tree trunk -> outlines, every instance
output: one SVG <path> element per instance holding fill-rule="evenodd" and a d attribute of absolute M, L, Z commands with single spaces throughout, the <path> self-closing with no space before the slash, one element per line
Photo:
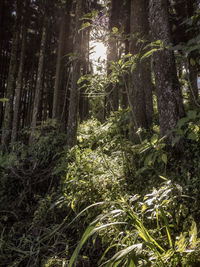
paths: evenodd
<path fill-rule="evenodd" d="M 147 129 L 151 125 L 152 121 L 153 113 L 152 90 L 151 71 L 149 59 L 145 60 L 147 61 L 142 62 L 138 62 L 134 71 L 131 78 L 131 82 L 129 94 L 129 98 L 131 103 L 132 112 L 133 132 L 133 139 L 137 138 L 135 134 L 140 127 Z M 132 0 L 131 13 L 131 30 L 132 38 L 130 44 L 130 52 L 134 55 L 138 55 L 138 60 L 142 55 L 144 47 L 147 43 L 147 39 L 149 36 L 148 10 L 147 0 Z M 141 38 L 143 41 L 139 41 Z"/>
<path fill-rule="evenodd" d="M 160 127 L 160 132 L 162 136 L 168 134 L 168 132 L 176 127 L 177 122 L 184 114 L 184 110 L 180 86 L 178 81 L 174 55 L 173 52 L 167 49 L 164 49 L 153 54 L 153 65 L 155 77 L 156 87 L 156 92 L 158 107 Z M 169 44 L 172 40 L 171 35 L 168 17 L 168 7 L 167 0 L 150 0 L 150 22 L 153 41 L 160 40 L 164 42 L 165 44 Z M 170 140 L 172 136 L 170 135 L 168 139 Z"/>
<path fill-rule="evenodd" d="M 75 25 L 74 42 L 73 40 L 74 48 L 74 53 L 76 54 L 76 58 L 74 59 L 73 64 L 72 82 L 70 96 L 69 110 L 67 128 L 67 143 L 68 147 L 71 147 L 76 144 L 77 126 L 78 109 L 79 103 L 79 95 L 77 82 L 80 76 L 81 53 L 81 33 L 79 30 L 81 26 L 81 22 L 80 18 L 82 17 L 83 3 L 84 0 L 78 0 L 76 6 L 76 20 Z"/>
<path fill-rule="evenodd" d="M 59 42 L 58 49 L 57 57 L 56 70 L 55 84 L 54 88 L 53 109 L 53 118 L 58 120 L 59 122 L 61 119 L 64 104 L 65 92 L 64 88 L 63 87 L 63 78 L 62 74 L 65 69 L 64 64 L 64 59 L 63 57 L 66 51 L 65 44 L 66 46 L 66 37 L 69 37 L 70 25 L 70 12 L 72 4 L 72 1 L 66 1 L 65 7 L 67 12 L 63 11 L 63 12 L 60 24 Z"/>
<path fill-rule="evenodd" d="M 113 0 L 111 1 L 110 14 L 109 26 L 110 36 L 108 42 L 108 47 L 107 52 L 108 50 L 107 57 L 107 74 L 108 76 L 111 72 L 110 67 L 112 62 L 114 62 L 118 60 L 118 48 L 117 37 L 111 35 L 112 29 L 115 27 L 119 29 L 119 14 L 120 2 L 122 1 L 117 0 Z M 107 88 L 106 92 L 105 103 L 105 117 L 109 116 L 111 111 L 117 111 L 119 107 L 119 88 L 117 84 L 112 84 Z"/>
<path fill-rule="evenodd" d="M 82 75 L 85 75 L 89 73 L 89 40 L 90 30 L 86 29 L 83 30 L 82 41 L 82 52 L 81 52 L 83 56 L 82 65 Z M 84 121 L 84 120 L 88 119 L 89 111 L 89 101 L 88 96 L 86 92 L 86 88 L 84 87 L 80 89 L 80 95 L 79 112 L 80 122 Z M 87 13 L 87 9 L 85 8 L 84 12 Z"/>
<path fill-rule="evenodd" d="M 60 90 L 61 78 L 61 69 L 62 61 L 64 53 L 64 41 L 65 37 L 66 21 L 65 14 L 64 14 L 61 20 L 59 38 L 58 52 L 57 57 L 56 70 L 55 85 L 54 90 L 53 109 L 53 117 L 54 119 L 58 119 L 59 117 L 60 111 L 59 113 L 60 105 L 59 101 L 60 99 L 62 94 L 62 90 Z"/>
<path fill-rule="evenodd" d="M 19 126 L 20 110 L 20 106 L 21 94 L 23 79 L 24 66 L 25 56 L 26 47 L 27 35 L 27 23 L 24 22 L 24 24 L 22 27 L 22 40 L 21 51 L 20 60 L 17 78 L 17 85 L 15 91 L 14 111 L 13 117 L 12 134 L 11 138 L 11 142 L 15 142 L 17 139 L 17 134 Z M 26 6 L 29 4 L 27 0 Z M 27 6 L 26 7 L 26 12 L 27 10 Z"/>
<path fill-rule="evenodd" d="M 17 16 L 15 24 L 12 47 L 10 59 L 7 88 L 6 97 L 8 100 L 6 103 L 4 115 L 2 131 L 1 144 L 5 150 L 7 148 L 10 142 L 11 136 L 12 125 L 13 107 L 14 88 L 15 84 L 15 77 L 17 66 L 17 55 L 19 40 L 20 30 L 21 10 L 21 6 L 17 5 L 17 12 L 16 16 Z"/>
<path fill-rule="evenodd" d="M 130 53 L 130 44 L 129 40 L 130 34 L 130 26 L 131 8 L 131 0 L 126 0 L 125 7 L 125 14 L 124 23 L 125 27 L 124 31 L 125 35 L 125 53 L 126 55 Z M 121 104 L 123 109 L 124 109 L 128 108 L 129 103 L 128 102 L 128 97 L 127 86 L 129 83 L 129 73 L 125 74 L 124 79 L 122 91 L 122 102 Z"/>
<path fill-rule="evenodd" d="M 34 137 L 36 126 L 39 109 L 39 107 L 41 96 L 41 91 L 42 77 L 43 65 L 44 63 L 45 49 L 47 37 L 47 17 L 45 17 L 43 26 L 42 33 L 41 43 L 39 57 L 38 67 L 37 76 L 36 86 L 35 93 L 34 101 L 32 118 L 31 125 L 31 132 L 29 140 L 29 144 L 31 144 L 34 139 Z"/>

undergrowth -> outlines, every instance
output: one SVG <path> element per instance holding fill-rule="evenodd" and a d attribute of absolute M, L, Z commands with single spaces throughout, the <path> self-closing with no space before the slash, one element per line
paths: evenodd
<path fill-rule="evenodd" d="M 198 231 L 199 227 L 200 181 L 199 169 L 200 155 L 199 139 L 200 125 L 200 115 L 194 111 L 189 111 L 186 117 L 180 120 L 174 134 L 175 138 L 171 147 L 167 146 L 164 138 L 160 139 L 158 125 L 153 125 L 151 132 L 143 132 L 144 140 L 139 144 L 134 144 L 128 140 L 129 122 L 129 111 L 114 112 L 105 124 L 93 119 L 82 123 L 79 128 L 76 146 L 69 150 L 65 147 L 66 135 L 58 134 L 55 127 L 39 128 L 37 138 L 31 147 L 18 143 L 13 145 L 9 153 L 0 155 L 0 171 L 1 175 L 0 186 L 0 266 L 39 266 L 43 267 L 64 266 L 69 266 L 76 260 L 75 266 L 194 266 L 199 264 L 199 242 Z M 184 149 L 184 153 L 176 148 L 180 142 Z"/>

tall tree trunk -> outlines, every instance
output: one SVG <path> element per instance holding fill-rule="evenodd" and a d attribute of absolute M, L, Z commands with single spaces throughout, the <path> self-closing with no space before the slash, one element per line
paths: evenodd
<path fill-rule="evenodd" d="M 83 75 L 88 74 L 89 72 L 89 36 L 90 32 L 88 29 L 84 29 L 86 30 L 83 30 L 82 41 L 82 52 L 81 52 L 83 56 L 82 63 Z M 82 122 L 84 120 L 88 119 L 89 111 L 89 101 L 88 96 L 86 93 L 86 88 L 84 87 L 80 89 L 80 95 L 79 112 L 80 122 Z M 84 12 L 87 13 L 87 9 L 85 8 Z"/>
<path fill-rule="evenodd" d="M 27 20 L 24 16 L 24 21 L 22 28 L 22 39 L 21 52 L 19 66 L 17 78 L 17 85 L 15 91 L 14 111 L 13 118 L 12 131 L 11 142 L 15 142 L 17 139 L 17 134 L 19 126 L 20 108 L 21 93 L 23 80 L 24 65 L 25 57 L 26 46 L 27 36 Z M 25 9 L 27 12 L 27 8 L 29 4 L 29 2 L 30 1 L 26 0 L 26 5 Z M 25 14 L 23 15 L 26 16 Z"/>
<path fill-rule="evenodd" d="M 117 84 L 112 84 L 107 88 L 106 92 L 105 103 L 105 117 L 109 116 L 111 111 L 117 111 L 119 106 L 119 88 Z M 111 72 L 110 67 L 112 62 L 114 62 L 118 60 L 118 48 L 117 37 L 113 36 L 110 34 L 110 36 L 108 42 L 108 47 L 107 52 L 108 50 L 107 57 L 107 74 L 108 76 Z M 115 27 L 119 29 L 119 10 L 121 1 L 119 0 L 112 0 L 110 4 L 110 10 L 109 29 L 110 33 L 113 31 L 111 30 Z"/>
<path fill-rule="evenodd" d="M 78 0 L 76 6 L 76 20 L 75 25 L 74 42 L 74 52 L 76 55 L 76 59 L 74 59 L 73 65 L 72 82 L 70 96 L 69 110 L 67 128 L 67 143 L 68 147 L 72 147 L 76 142 L 77 128 L 77 119 L 78 113 L 79 99 L 79 95 L 77 82 L 80 76 L 81 51 L 81 34 L 82 34 L 79 30 L 81 26 L 81 22 L 80 18 L 82 17 L 82 12 L 83 8 L 84 0 Z"/>
<path fill-rule="evenodd" d="M 189 72 L 189 76 L 190 96 L 190 103 L 194 105 L 196 104 L 200 104 L 198 102 L 199 93 L 198 91 L 197 80 L 198 74 L 200 67 L 199 60 L 199 51 L 198 49 L 196 50 L 191 52 L 188 57 Z M 195 0 L 187 0 L 187 17 L 191 19 L 195 14 L 197 10 L 197 6 L 200 4 Z M 191 39 L 198 35 L 200 32 L 200 30 L 198 26 L 196 30 L 194 27 L 194 30 L 190 30 L 188 34 L 188 39 Z"/>
<path fill-rule="evenodd" d="M 48 20 L 46 16 L 44 19 L 44 20 L 42 32 L 41 44 L 40 49 L 38 65 L 37 77 L 35 93 L 34 101 L 32 118 L 31 125 L 31 132 L 29 140 L 29 144 L 31 144 L 34 139 L 34 137 L 36 126 L 39 109 L 39 107 L 41 96 L 41 90 L 42 78 L 42 74 L 44 62 L 45 51 L 47 36 L 47 28 Z"/>
<path fill-rule="evenodd" d="M 62 92 L 62 90 L 60 90 L 61 78 L 61 69 L 62 61 L 64 53 L 64 44 L 65 36 L 66 22 L 66 18 L 64 13 L 61 20 L 60 29 L 58 50 L 56 67 L 56 71 L 55 84 L 54 90 L 53 107 L 53 118 L 58 120 L 60 112 L 59 111 L 60 107 L 59 98 L 61 98 Z"/>
<path fill-rule="evenodd" d="M 130 34 L 130 26 L 131 8 L 131 0 L 126 0 L 125 7 L 125 14 L 124 23 L 125 27 L 124 31 L 125 35 L 125 54 L 128 54 L 130 51 L 130 44 L 129 40 Z M 128 98 L 127 85 L 129 82 L 129 73 L 125 74 L 123 87 L 122 90 L 122 102 L 121 104 L 123 109 L 125 109 L 127 108 L 129 103 L 128 102 Z"/>
<path fill-rule="evenodd" d="M 180 86 L 178 81 L 175 60 L 173 52 L 167 49 L 163 49 L 162 51 L 157 51 L 153 56 L 153 65 L 155 77 L 156 87 L 156 92 L 158 107 L 160 127 L 160 132 L 163 137 L 165 135 L 176 126 L 178 119 L 184 115 L 184 110 Z M 165 44 L 169 44 L 172 40 L 171 35 L 168 16 L 168 4 L 167 0 L 150 0 L 150 22 L 153 41 L 160 40 L 164 42 Z M 172 138 L 169 136 L 169 140 Z"/>
<path fill-rule="evenodd" d="M 64 98 L 65 94 L 63 86 L 65 84 L 63 81 L 63 72 L 65 69 L 64 63 L 64 59 L 63 57 L 66 51 L 66 37 L 69 37 L 70 25 L 70 12 L 72 4 L 72 1 L 67 0 L 65 4 L 66 12 L 64 9 L 62 16 L 60 24 L 59 42 L 58 49 L 57 57 L 56 70 L 55 84 L 54 88 L 53 109 L 53 118 L 58 120 L 59 122 L 61 119 L 64 103 Z"/>
<path fill-rule="evenodd" d="M 21 10 L 21 5 L 20 7 L 19 2 L 17 2 L 17 7 L 16 20 L 14 30 L 13 40 L 11 54 L 9 67 L 8 80 L 7 88 L 6 97 L 8 100 L 6 103 L 4 115 L 2 131 L 1 144 L 5 150 L 7 148 L 10 142 L 11 136 L 12 125 L 13 107 L 14 88 L 15 84 L 15 77 L 17 66 L 17 54 L 19 41 L 20 31 Z"/>
<path fill-rule="evenodd" d="M 138 138 L 135 134 L 140 127 L 147 129 L 152 123 L 153 111 L 152 90 L 151 71 L 149 59 L 144 62 L 138 62 L 136 67 L 132 74 L 131 81 L 130 90 L 129 94 L 130 94 L 129 98 L 131 103 L 132 112 L 133 132 L 133 139 Z M 132 39 L 130 43 L 130 52 L 134 55 L 138 55 L 138 60 L 142 56 L 144 45 L 148 42 L 146 40 L 149 36 L 148 10 L 148 5 L 146 0 L 132 0 L 131 4 L 131 27 Z M 143 42 L 140 41 L 142 38 Z"/>

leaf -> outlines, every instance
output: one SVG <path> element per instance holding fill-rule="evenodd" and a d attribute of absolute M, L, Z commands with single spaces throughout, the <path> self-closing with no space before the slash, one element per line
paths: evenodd
<path fill-rule="evenodd" d="M 158 142 L 158 135 L 156 134 L 155 133 L 151 139 L 151 144 L 153 145 Z"/>
<path fill-rule="evenodd" d="M 6 102 L 10 99 L 7 98 L 0 98 L 0 102 Z"/>
<path fill-rule="evenodd" d="M 190 119 L 195 119 L 197 116 L 197 112 L 194 110 L 189 110 L 187 114 L 187 117 Z"/>
<path fill-rule="evenodd" d="M 78 79 L 77 84 L 80 84 L 86 80 L 88 80 L 88 77 L 84 76 L 82 76 Z"/>
<path fill-rule="evenodd" d="M 128 247 L 118 252 L 108 261 L 105 263 L 118 263 L 119 259 L 121 263 L 121 259 L 125 258 L 128 255 L 134 250 L 138 251 L 137 252 L 137 253 L 141 251 L 142 249 L 142 243 L 138 243 L 140 244 L 135 244 Z M 133 263 L 132 261 L 132 265 L 128 265 L 130 266 L 136 266 L 134 265 L 133 264 Z M 116 265 L 111 265 L 114 266 Z"/>
<path fill-rule="evenodd" d="M 162 160 L 165 164 L 166 166 L 167 162 L 167 155 L 166 154 L 162 154 Z"/>
<path fill-rule="evenodd" d="M 152 153 L 150 154 L 145 158 L 144 165 L 147 166 L 151 166 L 153 162 L 152 159 L 153 154 Z"/>
<path fill-rule="evenodd" d="M 87 240 L 92 234 L 91 234 L 94 229 L 95 229 L 95 225 L 90 225 L 86 230 L 83 235 L 80 242 L 78 244 L 70 259 L 69 266 L 70 267 L 74 266 L 73 265 L 73 264 L 77 258 L 80 251 L 82 247 Z"/>
<path fill-rule="evenodd" d="M 79 32 L 88 27 L 92 25 L 91 24 L 90 22 L 87 22 L 82 24 L 80 30 L 79 28 Z"/>
<path fill-rule="evenodd" d="M 141 58 L 141 60 L 142 60 L 149 57 L 156 52 L 162 50 L 162 48 L 154 48 L 144 54 Z"/>
<path fill-rule="evenodd" d="M 113 27 L 112 30 L 112 34 L 116 34 L 118 32 L 118 28 L 117 27 Z"/>
<path fill-rule="evenodd" d="M 195 66 L 196 65 L 196 61 L 192 58 L 190 58 L 190 64 L 191 66 Z"/>
<path fill-rule="evenodd" d="M 164 211 L 162 207 L 159 208 L 159 209 L 161 213 L 162 217 L 164 221 L 165 226 L 168 238 L 169 244 L 172 249 L 173 245 L 170 233 L 169 224 L 166 216 Z"/>
<path fill-rule="evenodd" d="M 168 179 L 160 175 L 159 176 L 160 178 L 166 181 L 168 181 Z"/>
<path fill-rule="evenodd" d="M 124 57 L 124 58 L 128 58 L 132 56 L 132 54 L 130 52 L 128 55 L 127 53 Z"/>
<path fill-rule="evenodd" d="M 195 133 L 192 132 L 188 134 L 187 138 L 190 140 L 192 140 L 196 141 L 197 137 L 196 137 Z"/>
<path fill-rule="evenodd" d="M 190 240 L 189 241 L 193 248 L 194 247 L 197 245 L 197 227 L 195 222 L 193 220 L 192 224 L 191 229 L 189 232 L 190 236 Z"/>

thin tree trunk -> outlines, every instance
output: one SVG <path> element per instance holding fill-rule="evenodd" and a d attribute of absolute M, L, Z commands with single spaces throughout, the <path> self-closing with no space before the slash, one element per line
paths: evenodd
<path fill-rule="evenodd" d="M 130 25 L 131 7 L 131 0 L 126 0 L 125 9 L 125 22 L 124 20 L 125 27 L 124 31 L 125 35 L 125 54 L 128 55 L 126 54 L 130 53 L 130 44 L 129 40 L 130 34 Z M 129 105 L 128 100 L 128 94 L 127 90 L 126 85 L 129 84 L 129 74 L 127 73 L 124 78 L 125 81 L 122 90 L 122 102 L 121 104 L 123 109 L 126 109 L 128 106 Z"/>
<path fill-rule="evenodd" d="M 81 33 L 79 30 L 81 26 L 81 22 L 80 19 L 82 15 L 83 5 L 83 1 L 85 0 L 78 0 L 76 6 L 76 23 L 75 27 L 74 46 L 74 51 L 76 54 L 76 58 L 73 63 L 72 83 L 71 88 L 70 97 L 69 110 L 67 128 L 67 143 L 68 147 L 71 147 L 76 144 L 77 126 L 78 109 L 79 103 L 79 95 L 77 82 L 80 76 L 81 53 Z"/>
<path fill-rule="evenodd" d="M 195 65 L 192 65 L 191 62 L 196 58 L 198 58 L 198 53 L 191 53 L 189 57 L 188 63 L 189 67 L 189 83 L 190 91 L 189 89 L 190 94 L 189 95 L 190 99 L 190 103 L 194 106 L 198 103 L 198 99 L 199 95 L 197 83 L 198 71 L 197 62 L 195 62 Z"/>
<path fill-rule="evenodd" d="M 17 85 L 15 91 L 14 111 L 13 119 L 12 134 L 11 138 L 11 142 L 15 142 L 17 139 L 17 134 L 19 126 L 20 107 L 21 94 L 23 78 L 24 67 L 25 55 L 26 46 L 27 32 L 27 27 L 25 26 L 23 26 L 23 31 L 22 29 L 23 34 L 22 41 L 21 53 L 19 67 L 17 79 Z"/>
<path fill-rule="evenodd" d="M 117 111 L 119 107 L 119 88 L 117 84 L 112 84 L 107 88 L 106 92 L 105 103 L 105 117 L 109 116 L 111 111 Z M 110 67 L 112 63 L 118 60 L 118 47 L 117 38 L 114 36 L 110 35 L 108 42 L 108 47 L 107 52 L 108 50 L 107 59 L 107 74 L 108 76 L 111 72 Z M 111 1 L 110 14 L 110 19 L 109 26 L 110 34 L 115 26 L 117 28 L 119 29 L 119 14 L 120 2 L 122 1 L 117 0 L 113 0 Z"/>
<path fill-rule="evenodd" d="M 82 52 L 83 58 L 82 62 L 83 70 L 83 75 L 88 74 L 89 72 L 88 67 L 89 69 L 89 34 L 90 34 L 88 29 L 86 29 L 83 31 L 82 42 Z M 80 95 L 79 112 L 80 122 L 87 119 L 88 118 L 89 110 L 89 101 L 88 96 L 86 93 L 86 88 L 84 87 L 80 89 Z M 87 12 L 86 8 L 85 10 L 85 14 Z"/>
<path fill-rule="evenodd" d="M 29 140 L 29 144 L 31 144 L 34 139 L 34 136 L 36 128 L 37 119 L 39 110 L 39 106 L 41 97 L 41 92 L 42 78 L 42 74 L 44 62 L 45 50 L 46 43 L 47 37 L 47 17 L 45 17 L 43 26 L 42 33 L 41 43 L 39 57 L 38 67 L 37 76 L 36 86 L 35 93 L 33 111 L 31 125 L 31 134 Z"/>
<path fill-rule="evenodd" d="M 173 52 L 167 49 L 163 49 L 162 51 L 158 51 L 154 53 L 153 60 L 153 65 L 155 77 L 156 87 L 156 92 L 158 107 L 160 126 L 160 132 L 162 136 L 166 135 L 170 130 L 174 129 L 177 123 L 178 119 L 184 115 L 184 110 L 180 87 L 178 80 L 174 56 Z M 153 41 L 160 40 L 167 44 L 171 43 L 171 36 L 169 23 L 168 16 L 168 9 L 167 0 L 150 0 L 150 22 Z M 170 140 L 172 136 L 170 134 L 169 139 Z"/>
<path fill-rule="evenodd" d="M 54 89 L 53 108 L 53 118 L 55 119 L 59 119 L 60 111 L 59 111 L 61 107 L 60 106 L 60 100 L 62 96 L 61 79 L 61 72 L 62 62 L 64 54 L 64 44 L 66 29 L 66 16 L 64 13 L 63 15 L 60 26 L 59 41 L 57 58 L 56 69 L 55 85 Z"/>
<path fill-rule="evenodd" d="M 7 148 L 10 142 L 11 136 L 12 125 L 13 107 L 14 88 L 15 84 L 15 77 L 17 66 L 17 54 L 19 41 L 20 31 L 21 10 L 21 8 L 18 4 L 17 11 L 17 16 L 16 20 L 14 33 L 12 47 L 10 60 L 8 78 L 8 83 L 7 88 L 6 97 L 8 100 L 6 103 L 4 115 L 2 131 L 1 144 L 5 150 Z"/>
<path fill-rule="evenodd" d="M 65 80 L 63 78 L 67 76 L 62 73 L 67 69 L 64 65 L 65 62 L 64 57 L 66 50 L 66 39 L 67 37 L 69 41 L 70 25 L 70 14 L 72 3 L 73 2 L 67 0 L 65 4 L 65 9 L 67 10 L 63 12 L 60 24 L 59 42 L 58 49 L 57 58 L 56 69 L 56 73 L 54 89 L 53 106 L 53 118 L 59 120 L 57 121 L 61 122 L 64 103 L 65 89 L 64 91 L 65 85 Z"/>

